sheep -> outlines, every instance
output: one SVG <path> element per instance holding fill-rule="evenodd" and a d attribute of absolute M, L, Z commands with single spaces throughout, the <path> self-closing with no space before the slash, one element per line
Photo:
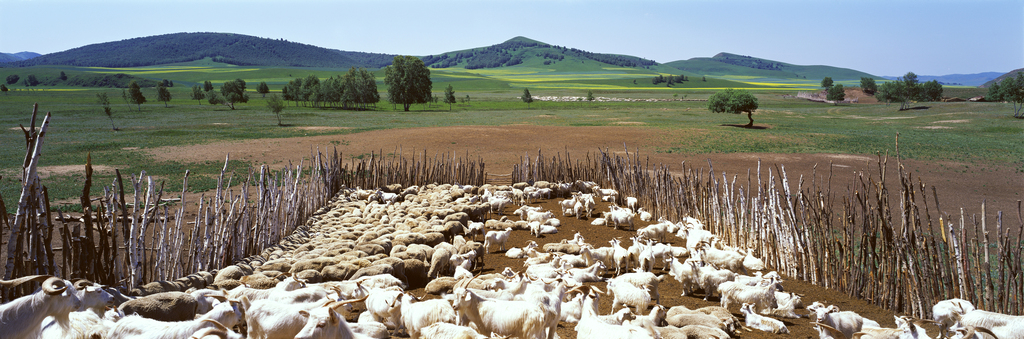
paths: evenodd
<path fill-rule="evenodd" d="M 750 303 L 756 305 L 755 309 L 759 312 L 766 312 L 778 308 L 778 306 L 775 294 L 778 288 L 778 284 L 772 284 L 766 287 L 752 286 L 748 286 L 732 281 L 728 281 L 718 285 L 718 290 L 720 294 L 720 300 L 722 308 L 729 308 L 730 304 L 735 303 Z"/>
<path fill-rule="evenodd" d="M 66 333 L 70 328 L 69 314 L 82 307 L 82 303 L 75 288 L 70 282 L 56 277 L 41 275 L 20 277 L 9 281 L 0 280 L 0 286 L 13 287 L 29 281 L 40 282 L 42 287 L 37 291 L 4 304 L 0 305 L 0 328 L 3 328 L 5 337 L 20 338 L 31 338 L 38 337 L 44 317 L 52 316 L 60 328 Z"/>
<path fill-rule="evenodd" d="M 1016 316 L 980 310 L 972 310 L 958 317 L 960 325 L 987 329 L 994 333 L 997 338 L 1004 339 L 1020 339 L 1024 338 L 1024 316 Z"/>
<path fill-rule="evenodd" d="M 958 317 L 975 310 L 975 306 L 970 302 L 966 300 L 957 298 L 953 298 L 937 302 L 932 308 L 933 320 L 937 323 L 940 328 L 941 337 L 944 337 L 949 329 L 956 321 Z"/>
<path fill-rule="evenodd" d="M 116 322 L 115 326 L 109 332 L 109 339 L 134 338 L 180 338 L 185 337 L 209 325 L 205 320 L 214 320 L 230 328 L 240 322 L 243 316 L 238 306 L 232 302 L 218 303 L 210 312 L 195 319 L 187 321 L 167 322 L 145 318 L 140 316 L 132 315 L 127 316 Z"/>
<path fill-rule="evenodd" d="M 753 304 L 747 303 L 743 303 L 740 309 L 741 313 L 743 313 L 745 317 L 745 324 L 747 327 L 777 334 L 788 334 L 789 330 L 784 323 L 778 320 L 761 316 L 754 311 Z"/>
<path fill-rule="evenodd" d="M 848 338 L 852 337 L 854 332 L 858 332 L 865 327 L 880 327 L 878 323 L 872 320 L 864 318 L 854 312 L 848 311 L 840 311 L 838 307 L 833 305 L 827 307 L 819 303 L 815 303 L 806 308 L 815 313 L 815 321 L 829 326 L 840 332 Z M 820 339 L 826 339 L 834 338 L 830 331 L 820 326 L 818 328 Z"/>
<path fill-rule="evenodd" d="M 377 288 L 384 289 L 390 287 L 397 287 L 403 289 L 407 287 L 402 281 L 390 274 L 380 274 L 378 275 L 364 276 L 354 280 L 360 282 L 362 286 L 369 288 Z"/>
<path fill-rule="evenodd" d="M 505 250 L 505 245 L 511 233 L 512 228 L 507 228 L 503 231 L 488 231 L 485 237 L 484 247 L 487 252 L 490 252 L 491 245 L 498 245 L 500 250 Z"/>
<path fill-rule="evenodd" d="M 614 297 L 612 305 L 612 309 L 616 309 L 621 304 L 632 306 L 638 313 L 646 311 L 651 302 L 651 294 L 648 288 L 644 287 L 638 287 L 628 282 L 621 281 L 617 279 L 612 279 L 608 281 L 607 287 L 609 291 Z"/>
<path fill-rule="evenodd" d="M 502 335 L 507 335 L 525 339 L 545 339 L 545 317 L 544 310 L 536 303 L 525 301 L 502 301 L 483 298 L 471 291 L 463 288 L 458 288 L 455 294 L 454 307 L 482 332 L 492 332 Z"/>
<path fill-rule="evenodd" d="M 421 301 L 409 294 L 403 294 L 400 306 L 401 308 L 401 321 L 408 334 L 411 339 L 419 339 L 421 329 L 438 322 L 456 323 L 457 317 L 454 308 L 445 299 L 437 299 Z"/>

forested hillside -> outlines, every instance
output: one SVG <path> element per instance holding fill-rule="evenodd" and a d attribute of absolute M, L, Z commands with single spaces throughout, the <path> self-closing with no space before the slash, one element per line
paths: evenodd
<path fill-rule="evenodd" d="M 58 65 L 104 67 L 137 67 L 194 61 L 209 57 L 218 62 L 246 66 L 324 67 L 339 68 L 358 67 L 379 68 L 390 64 L 393 55 L 341 51 L 282 40 L 269 39 L 230 33 L 175 33 L 164 35 L 136 38 L 90 45 L 41 56 L 27 60 L 12 62 L 7 65 L 14 66 Z"/>
<path fill-rule="evenodd" d="M 434 68 L 463 67 L 467 69 L 492 68 L 518 65 L 530 60 L 542 59 L 544 65 L 563 61 L 568 57 L 571 61 L 590 60 L 621 67 L 644 67 L 658 64 L 654 61 L 633 56 L 610 54 L 593 53 L 587 51 L 548 44 L 523 37 L 517 37 L 502 43 L 490 46 L 427 56 L 421 58 L 427 66 Z"/>
<path fill-rule="evenodd" d="M 720 53 L 710 58 L 694 58 L 666 63 L 664 65 L 673 67 L 680 70 L 697 74 L 718 76 L 725 75 L 753 76 L 779 78 L 821 79 L 825 77 L 831 77 L 838 80 L 858 79 L 862 77 L 881 79 L 881 77 L 850 69 L 828 66 L 812 66 L 794 65 L 788 63 L 747 56 L 725 53 Z"/>

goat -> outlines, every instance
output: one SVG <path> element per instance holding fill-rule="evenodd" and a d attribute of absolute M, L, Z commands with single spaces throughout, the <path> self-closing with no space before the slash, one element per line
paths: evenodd
<path fill-rule="evenodd" d="M 650 291 L 651 299 L 660 301 L 659 285 L 667 275 L 658 276 L 650 272 L 632 272 L 619 275 L 615 279 L 633 284 L 635 286 L 642 288 L 646 288 Z"/>
<path fill-rule="evenodd" d="M 229 302 L 217 304 L 210 312 L 193 320 L 173 322 L 167 322 L 144 318 L 140 316 L 130 315 L 119 320 L 109 333 L 109 338 L 113 339 L 128 338 L 147 338 L 160 339 L 181 338 L 186 337 L 209 325 L 205 320 L 214 320 L 228 327 L 232 327 L 241 321 L 243 317 L 242 313 L 237 304 Z"/>
<path fill-rule="evenodd" d="M 745 325 L 748 327 L 777 334 L 788 334 L 789 330 L 784 323 L 778 320 L 762 316 L 756 313 L 753 308 L 754 305 L 749 303 L 744 303 L 739 310 L 745 315 Z"/>
<path fill-rule="evenodd" d="M 853 338 L 876 339 L 930 339 L 924 329 L 918 325 L 922 322 L 935 323 L 933 320 L 916 320 L 912 318 L 904 316 L 894 316 L 896 328 L 873 328 L 869 327 L 863 328 L 860 331 L 853 334 Z"/>
<path fill-rule="evenodd" d="M 770 311 L 769 315 L 786 318 L 800 318 L 807 317 L 804 315 L 795 314 L 795 309 L 801 308 L 801 309 L 805 307 L 802 301 L 802 295 L 790 292 L 780 292 L 776 291 L 775 294 L 778 307 Z"/>
<path fill-rule="evenodd" d="M 597 262 L 585 268 L 577 268 L 569 269 L 568 273 L 572 278 L 574 280 L 581 283 L 586 282 L 597 282 L 604 281 L 602 276 L 607 268 L 603 262 Z"/>
<path fill-rule="evenodd" d="M 612 305 L 612 309 L 616 309 L 620 305 L 632 306 L 639 313 L 646 311 L 651 302 L 651 294 L 648 288 L 644 287 L 639 287 L 627 282 L 622 281 L 618 279 L 612 279 L 607 282 L 607 287 L 609 291 L 614 297 Z"/>
<path fill-rule="evenodd" d="M 536 303 L 525 301 L 506 301 L 484 298 L 465 288 L 457 288 L 452 306 L 462 314 L 482 332 L 491 332 L 503 335 L 507 335 L 525 339 L 545 339 L 545 317 L 544 310 Z"/>
<path fill-rule="evenodd" d="M 670 258 L 668 261 L 670 269 L 669 270 L 669 274 L 679 282 L 681 283 L 682 292 L 681 296 L 685 296 L 693 291 L 695 287 L 699 287 L 699 271 L 696 265 L 690 265 L 685 263 L 681 263 L 675 258 Z"/>
<path fill-rule="evenodd" d="M 598 339 L 609 338 L 632 339 L 652 339 L 661 337 L 654 328 L 645 328 L 630 324 L 618 325 L 613 325 L 602 322 L 598 317 L 595 305 L 597 299 L 591 298 L 585 298 L 582 314 L 581 318 L 575 327 L 578 339 Z"/>
<path fill-rule="evenodd" d="M 634 224 L 633 219 L 637 215 L 627 209 L 614 207 L 610 212 L 607 212 L 604 216 L 614 227 L 614 229 L 618 229 L 620 225 L 628 225 L 631 231 L 634 230 Z"/>
<path fill-rule="evenodd" d="M 717 292 L 720 285 L 725 282 L 732 281 L 735 279 L 735 274 L 731 271 L 723 269 L 716 269 L 711 266 L 698 267 L 698 280 L 699 284 L 704 291 L 704 299 L 705 301 L 716 292 Z M 689 263 L 695 267 L 696 267 L 697 263 L 692 261 Z"/>
<path fill-rule="evenodd" d="M 488 337 L 480 334 L 470 327 L 456 325 L 454 324 L 439 322 L 426 327 L 421 330 L 421 336 L 425 339 L 487 339 Z"/>
<path fill-rule="evenodd" d="M 56 277 L 41 275 L 33 275 L 7 281 L 0 280 L 0 286 L 13 287 L 29 281 L 40 282 L 42 287 L 34 293 L 16 299 L 0 306 L 0 328 L 3 328 L 3 336 L 14 338 L 31 338 L 38 337 L 41 330 L 41 325 L 46 316 L 52 316 L 59 327 L 65 332 L 70 330 L 70 313 L 81 308 L 82 303 L 74 286 L 69 282 Z"/>
<path fill-rule="evenodd" d="M 608 242 L 612 245 L 613 251 L 613 255 L 615 270 L 615 274 L 619 275 L 622 269 L 622 266 L 625 265 L 625 270 L 629 271 L 631 262 L 633 261 L 633 257 L 627 249 L 621 246 L 621 241 L 618 239 L 613 239 Z"/>
<path fill-rule="evenodd" d="M 816 314 L 815 322 L 827 325 L 841 333 L 848 338 L 852 337 L 854 333 L 859 331 L 865 327 L 880 327 L 878 323 L 872 320 L 864 318 L 854 312 L 848 311 L 840 311 L 838 307 L 833 305 L 827 307 L 819 303 L 815 303 L 806 308 Z M 819 326 L 818 330 L 820 339 L 829 339 L 834 337 L 830 330 Z"/>
<path fill-rule="evenodd" d="M 964 326 L 970 326 L 987 329 L 994 333 L 1000 339 L 1020 339 L 1024 338 L 1024 316 L 1018 316 L 980 310 L 972 310 L 958 317 L 959 323 Z"/>
<path fill-rule="evenodd" d="M 335 307 L 348 303 L 349 301 L 342 302 L 316 308 L 311 311 L 299 311 L 300 315 L 308 319 L 299 333 L 294 336 L 295 339 L 325 339 L 329 338 L 354 339 L 361 339 L 368 338 L 363 335 L 354 333 L 343 317 L 334 310 Z"/>
<path fill-rule="evenodd" d="M 735 303 L 749 303 L 753 304 L 758 312 L 766 312 L 778 308 L 778 306 L 775 294 L 778 288 L 778 284 L 772 284 L 766 287 L 754 286 L 748 286 L 732 281 L 722 283 L 718 287 L 722 308 L 729 308 L 730 304 Z"/>
<path fill-rule="evenodd" d="M 705 242 L 702 246 L 698 246 L 701 256 L 704 261 L 717 267 L 721 267 L 729 270 L 735 273 L 740 273 L 741 270 L 744 275 L 748 273 L 743 264 L 744 256 L 736 252 L 715 249 Z"/>
<path fill-rule="evenodd" d="M 491 245 L 498 245 L 500 250 L 505 250 L 505 245 L 511 233 L 512 228 L 507 228 L 503 231 L 488 231 L 485 237 L 484 247 L 486 252 L 490 252 Z"/>
<path fill-rule="evenodd" d="M 440 322 L 445 322 L 455 324 L 457 320 L 456 312 L 452 306 L 444 299 L 437 299 L 422 301 L 407 293 L 402 296 L 401 306 L 401 317 L 402 323 L 411 339 L 418 339 L 422 329 L 432 324 Z"/>
<path fill-rule="evenodd" d="M 966 300 L 957 298 L 953 298 L 937 302 L 932 308 L 933 320 L 937 323 L 940 328 L 940 337 L 945 337 L 949 329 L 956 321 L 959 317 L 971 311 L 975 311 L 975 306 L 970 302 Z"/>

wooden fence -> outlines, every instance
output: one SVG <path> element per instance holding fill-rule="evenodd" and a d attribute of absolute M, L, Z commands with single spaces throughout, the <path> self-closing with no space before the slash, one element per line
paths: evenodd
<path fill-rule="evenodd" d="M 995 234 L 990 234 L 992 220 L 983 203 L 981 216 L 965 216 L 962 210 L 950 213 L 941 209 L 934 186 L 930 188 L 904 169 L 900 162 L 897 142 L 896 173 L 887 173 L 888 156 L 879 155 L 877 177 L 862 172 L 855 182 L 845 184 L 844 189 L 832 190 L 831 171 L 800 179 L 793 188 L 783 166 L 767 167 L 759 163 L 756 170 L 741 176 L 715 172 L 710 161 L 707 172 L 683 164 L 682 174 L 671 174 L 666 165 L 652 165 L 635 153 L 618 156 L 605 151 L 573 160 L 567 153 L 545 158 L 539 152 L 535 158 L 525 157 L 513 170 L 513 182 L 590 180 L 619 191 L 621 196 L 638 197 L 642 207 L 656 215 L 676 221 L 685 216 L 697 217 L 729 245 L 749 248 L 770 266 L 789 276 L 843 292 L 893 311 L 927 318 L 935 302 L 951 298 L 964 298 L 981 309 L 1012 314 L 1024 313 L 1024 283 L 1021 238 L 1024 226 L 1018 209 L 1017 223 L 1005 225 L 1002 212 L 995 214 Z M 887 176 L 898 175 L 898 187 L 893 187 Z"/>

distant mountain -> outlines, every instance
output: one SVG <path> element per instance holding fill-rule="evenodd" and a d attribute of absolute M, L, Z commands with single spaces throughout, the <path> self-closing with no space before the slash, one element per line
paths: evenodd
<path fill-rule="evenodd" d="M 953 74 L 937 76 L 923 75 L 918 75 L 918 81 L 923 82 L 937 80 L 940 84 L 947 85 L 974 86 L 979 86 L 1003 74 L 999 72 L 982 72 L 984 73 L 966 74 Z M 896 80 L 899 76 L 882 76 L 886 79 L 891 80 Z"/>
<path fill-rule="evenodd" d="M 663 64 L 683 71 L 704 75 L 719 76 L 732 75 L 777 78 L 793 78 L 822 79 L 829 76 L 835 80 L 858 80 L 862 77 L 879 78 L 880 77 L 851 69 L 820 65 L 808 66 L 799 65 L 748 56 L 737 55 L 723 52 L 709 58 L 700 57 L 670 62 Z"/>
<path fill-rule="evenodd" d="M 468 69 L 492 68 L 522 65 L 534 66 L 564 63 L 584 63 L 588 61 L 595 62 L 609 66 L 642 68 L 647 66 L 658 65 L 655 61 L 633 56 L 624 55 L 595 53 L 568 47 L 552 45 L 520 36 L 495 45 L 426 56 L 421 58 L 427 66 L 435 68 L 462 67 Z"/>
<path fill-rule="evenodd" d="M 209 57 L 218 62 L 246 66 L 320 67 L 341 68 L 356 67 L 379 68 L 391 64 L 394 55 L 342 51 L 287 41 L 262 38 L 238 34 L 224 33 L 175 33 L 163 35 L 136 38 L 90 45 L 10 63 L 11 66 L 60 65 L 95 67 L 137 67 L 194 61 Z"/>
<path fill-rule="evenodd" d="M 1004 79 L 1008 77 L 1015 77 L 1018 72 L 1024 72 L 1024 68 L 1020 68 L 1001 75 L 989 81 L 988 81 L 978 87 L 987 88 L 996 82 L 1000 82 Z"/>
<path fill-rule="evenodd" d="M 0 63 L 12 62 L 17 61 L 25 60 L 33 58 L 40 56 L 40 54 L 32 52 L 21 52 L 17 53 L 0 53 Z"/>

